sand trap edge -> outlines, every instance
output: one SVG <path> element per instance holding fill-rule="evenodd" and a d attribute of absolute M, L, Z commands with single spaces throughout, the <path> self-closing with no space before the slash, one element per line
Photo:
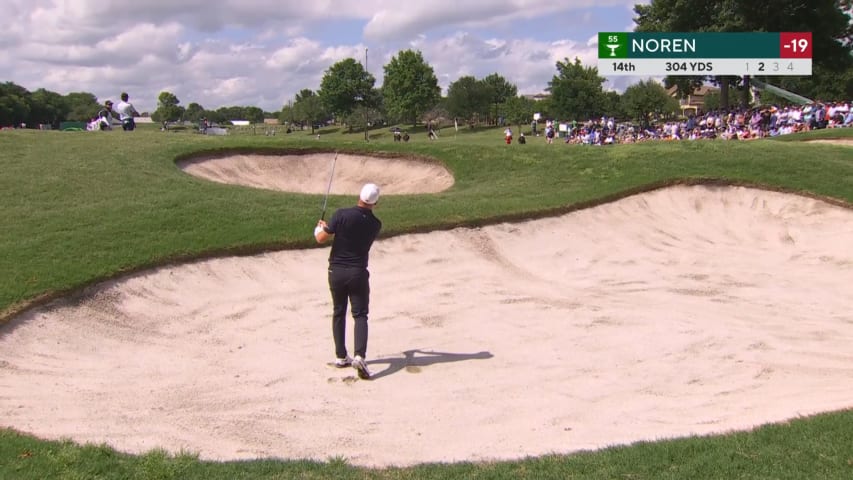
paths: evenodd
<path fill-rule="evenodd" d="M 560 207 L 522 214 L 506 214 L 479 220 L 457 222 L 441 225 L 428 225 L 381 235 L 382 239 L 401 235 L 433 231 L 450 230 L 461 227 L 477 227 L 508 222 L 515 222 L 556 216 L 601 205 L 639 194 L 674 186 L 745 187 L 781 193 L 791 194 L 822 201 L 842 208 L 853 209 L 853 203 L 838 198 L 821 195 L 806 191 L 745 181 L 739 181 L 708 177 L 698 177 L 665 180 L 651 183 L 608 194 L 597 198 Z M 229 256 L 249 256 L 280 250 L 318 247 L 315 243 L 304 240 L 293 242 L 284 242 L 273 244 L 259 244 L 215 249 L 194 253 L 169 256 L 161 261 L 151 262 L 120 270 L 108 275 L 96 277 L 69 288 L 45 292 L 27 300 L 13 304 L 0 312 L 0 326 L 4 326 L 11 320 L 29 310 L 40 307 L 67 296 L 82 295 L 84 291 L 103 283 L 138 274 L 148 270 L 213 258 Z M 192 158 L 197 154 L 184 155 Z"/>

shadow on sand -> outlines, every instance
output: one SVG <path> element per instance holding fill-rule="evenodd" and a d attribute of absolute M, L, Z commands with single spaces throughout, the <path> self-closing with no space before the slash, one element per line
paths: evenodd
<path fill-rule="evenodd" d="M 399 356 L 380 358 L 365 362 L 372 367 L 373 372 L 371 376 L 371 380 L 376 380 L 393 374 L 405 369 L 407 371 L 411 373 L 419 373 L 421 368 L 441 363 L 448 363 L 469 360 L 481 360 L 493 358 L 493 355 L 489 352 L 485 351 L 469 354 L 464 354 L 430 351 L 426 351 L 418 349 L 403 351 L 403 358 Z M 378 371 L 375 367 L 386 363 L 388 367 L 382 370 Z"/>

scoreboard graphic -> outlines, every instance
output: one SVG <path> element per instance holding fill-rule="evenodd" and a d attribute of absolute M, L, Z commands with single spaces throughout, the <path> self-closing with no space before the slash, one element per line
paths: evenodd
<path fill-rule="evenodd" d="M 812 32 L 700 32 L 679 33 L 675 32 L 598 32 L 598 69 L 601 76 L 633 75 L 638 76 L 684 76 L 727 75 L 808 76 L 812 74 Z"/>

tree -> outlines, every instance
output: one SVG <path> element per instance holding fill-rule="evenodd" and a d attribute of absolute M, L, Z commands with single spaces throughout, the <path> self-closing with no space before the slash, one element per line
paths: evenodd
<path fill-rule="evenodd" d="M 523 125 L 528 125 L 532 121 L 535 107 L 535 101 L 522 96 L 512 96 L 504 101 L 505 113 L 508 123 L 517 125 L 520 131 Z"/>
<path fill-rule="evenodd" d="M 368 127 L 367 123 L 369 118 L 370 126 L 373 126 L 382 123 L 384 115 L 382 111 L 376 108 L 371 108 L 367 111 L 365 111 L 366 107 L 362 105 L 358 105 L 348 116 L 343 119 L 345 123 L 353 129 L 360 131 L 364 131 Z"/>
<path fill-rule="evenodd" d="M 490 94 L 485 84 L 479 81 L 474 76 L 464 76 L 449 84 L 446 103 L 448 112 L 453 116 L 472 120 L 478 115 L 488 111 L 491 100 Z"/>
<path fill-rule="evenodd" d="M 631 117 L 640 121 L 644 127 L 650 125 L 652 120 L 653 114 L 664 115 L 676 113 L 679 109 L 679 105 L 677 100 L 669 95 L 662 85 L 653 80 L 649 79 L 630 86 L 625 91 L 622 95 L 622 99 L 625 110 Z"/>
<path fill-rule="evenodd" d="M 485 85 L 489 93 L 491 103 L 495 106 L 494 116 L 495 120 L 499 115 L 499 105 L 516 96 L 517 94 L 517 87 L 513 84 L 509 83 L 506 79 L 497 73 L 493 73 L 485 77 L 482 81 Z"/>
<path fill-rule="evenodd" d="M 64 120 L 68 113 L 68 107 L 63 95 L 41 88 L 31 93 L 25 88 L 12 82 L 0 83 L 0 126 L 12 125 L 17 126 L 23 123 L 29 126 L 36 126 L 42 124 L 58 126 L 60 121 Z"/>
<path fill-rule="evenodd" d="M 853 66 L 853 17 L 853 3 L 849 0 L 767 0 L 759 2 L 736 2 L 735 19 L 731 22 L 742 31 L 763 31 L 774 32 L 797 31 L 812 31 L 813 61 L 815 65 L 837 72 L 843 72 Z"/>
<path fill-rule="evenodd" d="M 158 95 L 158 107 L 152 115 L 152 119 L 155 121 L 160 122 L 166 121 L 167 122 L 180 120 L 184 113 L 184 108 L 179 105 L 180 101 L 172 92 L 164 91 Z"/>
<path fill-rule="evenodd" d="M 199 104 L 195 102 L 191 102 L 187 107 L 185 113 L 185 119 L 196 123 L 201 122 L 202 118 L 206 118 L 205 111 L 203 107 Z"/>
<path fill-rule="evenodd" d="M 804 77 L 787 76 L 775 78 L 767 82 L 787 90 L 798 93 L 812 99 L 837 100 L 853 98 L 853 67 L 848 67 L 843 73 L 820 65 L 813 65 L 812 76 Z"/>
<path fill-rule="evenodd" d="M 243 119 L 247 120 L 253 124 L 262 124 L 264 121 L 264 113 L 262 109 L 258 107 L 254 106 L 248 106 L 243 108 Z"/>
<path fill-rule="evenodd" d="M 365 136 L 365 140 L 369 140 L 368 132 L 370 127 L 384 122 L 385 114 L 382 108 L 382 97 L 379 89 L 371 89 L 366 96 L 364 101 L 359 102 L 352 111 L 346 116 L 342 118 L 343 122 L 347 125 L 350 132 L 355 130 L 364 132 Z"/>
<path fill-rule="evenodd" d="M 293 124 L 295 119 L 293 102 L 291 101 L 281 107 L 283 108 L 278 112 L 277 117 L 280 123 L 289 125 Z"/>
<path fill-rule="evenodd" d="M 432 67 L 425 62 L 420 51 L 406 50 L 398 53 L 384 68 L 384 76 L 382 90 L 382 95 L 387 112 L 392 118 L 416 125 L 419 118 L 438 103 L 441 96 L 441 90 Z"/>
<path fill-rule="evenodd" d="M 813 74 L 809 82 L 792 77 L 781 77 L 770 83 L 781 82 L 787 86 L 783 87 L 814 98 L 821 92 L 839 92 L 836 80 L 839 75 L 844 76 L 853 66 L 853 26 L 850 13 L 853 9 L 853 3 L 849 0 L 768 0 L 757 2 L 730 0 L 709 1 L 705 0 L 654 0 L 648 5 L 634 5 L 636 31 L 664 32 L 668 31 L 727 32 L 739 32 L 764 31 L 768 32 L 811 31 L 813 47 Z M 746 98 L 749 91 L 749 76 L 739 77 L 715 77 L 711 80 L 721 87 L 720 96 L 722 108 L 727 109 L 729 104 L 728 91 L 731 86 L 739 87 Z M 668 77 L 666 84 L 678 85 L 682 94 L 692 93 L 690 86 L 710 79 L 706 77 L 681 77 L 676 80 Z"/>
<path fill-rule="evenodd" d="M 387 109 L 384 96 L 380 88 L 372 88 L 369 93 L 369 98 L 367 103 L 369 111 L 369 115 L 366 119 L 369 126 L 379 125 L 383 125 L 386 123 L 388 116 Z"/>
<path fill-rule="evenodd" d="M 318 95 L 313 91 L 309 89 L 304 89 L 296 94 L 294 102 L 292 106 L 292 112 L 294 119 L 300 122 L 304 125 L 305 123 L 310 124 L 312 136 L 315 130 L 315 125 L 320 122 L 326 120 L 327 116 L 323 103 Z"/>
<path fill-rule="evenodd" d="M 243 110 L 241 107 L 233 106 L 220 106 L 216 111 L 224 120 L 224 122 L 229 122 L 233 120 L 243 120 Z"/>
<path fill-rule="evenodd" d="M 363 66 L 352 58 L 348 58 L 338 62 L 330 67 L 323 76 L 318 94 L 327 110 L 339 118 L 347 117 L 359 105 L 364 105 L 372 108 L 371 101 L 376 101 L 372 93 L 375 82 L 373 75 L 366 71 Z"/>
<path fill-rule="evenodd" d="M 436 105 L 431 108 L 422 115 L 422 119 L 426 122 L 433 122 L 431 123 L 439 122 L 442 118 L 446 119 L 451 117 L 445 106 L 446 102 L 441 99 Z"/>
<path fill-rule="evenodd" d="M 612 91 L 608 91 L 604 93 L 605 99 L 605 106 L 604 113 L 618 119 L 622 119 L 628 116 L 623 105 L 622 97 L 618 92 Z"/>
<path fill-rule="evenodd" d="M 223 124 L 230 119 L 225 116 L 221 111 L 217 110 L 205 110 L 203 117 L 207 118 L 209 122 L 217 124 Z"/>
<path fill-rule="evenodd" d="M 551 80 L 547 89 L 551 94 L 550 104 L 554 114 L 560 117 L 584 120 L 600 116 L 604 113 L 605 103 L 605 96 L 602 86 L 606 78 L 599 76 L 597 67 L 584 67 L 578 57 L 572 63 L 567 58 L 562 62 L 558 61 L 556 65 L 558 72 Z"/>
<path fill-rule="evenodd" d="M 705 112 L 709 112 L 717 110 L 721 108 L 720 98 L 720 94 L 716 92 L 710 92 L 705 95 L 703 102 L 703 108 Z"/>
<path fill-rule="evenodd" d="M 28 123 L 37 124 L 48 124 L 58 128 L 60 122 L 67 117 L 69 109 L 63 96 L 55 92 L 41 88 L 30 94 L 30 100 L 31 110 Z"/>
<path fill-rule="evenodd" d="M 556 116 L 553 112 L 552 104 L 550 96 L 533 101 L 534 103 L 534 113 L 540 113 L 541 118 L 553 118 Z"/>
<path fill-rule="evenodd" d="M 665 32 L 669 31 L 688 32 L 738 31 L 734 13 L 737 8 L 737 0 L 708 1 L 704 0 L 652 0 L 650 5 L 635 5 L 634 10 L 637 15 L 635 22 L 638 26 L 634 29 L 639 32 Z M 737 77 L 677 76 L 667 76 L 664 82 L 667 87 L 676 86 L 681 97 L 691 94 L 708 79 L 720 86 L 721 100 L 724 108 L 728 108 L 728 95 L 729 87 L 738 83 Z"/>
<path fill-rule="evenodd" d="M 0 126 L 16 126 L 27 122 L 30 112 L 30 105 L 29 100 L 30 94 L 27 89 L 12 82 L 6 82 L 0 85 Z"/>
<path fill-rule="evenodd" d="M 97 115 L 100 106 L 95 95 L 88 92 L 72 92 L 63 97 L 68 109 L 68 113 L 66 119 L 70 121 L 83 122 L 87 122 Z"/>

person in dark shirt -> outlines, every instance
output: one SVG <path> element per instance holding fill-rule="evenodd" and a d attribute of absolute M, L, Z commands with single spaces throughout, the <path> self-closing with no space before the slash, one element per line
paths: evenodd
<path fill-rule="evenodd" d="M 97 117 L 99 121 L 98 129 L 102 130 L 112 130 L 112 123 L 113 119 L 116 115 L 113 109 L 113 103 L 111 100 L 107 100 L 104 105 L 104 107 L 98 112 Z"/>
<path fill-rule="evenodd" d="M 336 355 L 335 366 L 341 368 L 352 366 L 357 370 L 359 378 L 370 379 L 370 373 L 365 362 L 368 336 L 369 297 L 370 293 L 368 263 L 369 251 L 381 228 L 381 221 L 373 214 L 373 210 L 379 199 L 379 187 L 371 182 L 363 186 L 356 206 L 335 211 L 328 223 L 320 219 L 315 227 L 314 235 L 317 242 L 322 244 L 332 239 L 332 246 L 329 258 L 328 279 L 333 304 L 332 329 Z M 354 332 L 355 358 L 348 357 L 345 338 L 347 306 L 349 301 L 355 325 Z"/>

